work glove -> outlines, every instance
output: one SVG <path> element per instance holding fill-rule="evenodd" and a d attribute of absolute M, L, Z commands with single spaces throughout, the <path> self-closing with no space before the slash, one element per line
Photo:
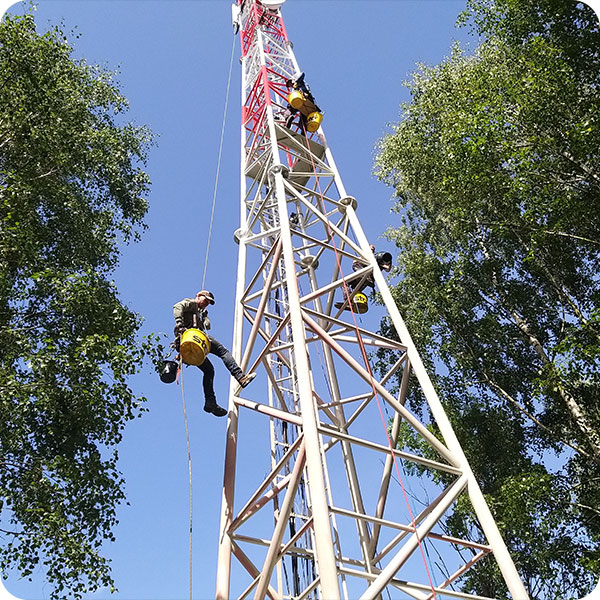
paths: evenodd
<path fill-rule="evenodd" d="M 186 327 L 182 324 L 178 324 L 175 329 L 175 333 L 177 336 L 181 336 L 186 329 Z"/>

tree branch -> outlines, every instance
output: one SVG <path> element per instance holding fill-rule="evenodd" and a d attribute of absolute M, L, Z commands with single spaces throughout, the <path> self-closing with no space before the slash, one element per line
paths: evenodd
<path fill-rule="evenodd" d="M 565 289 L 563 285 L 557 281 L 557 279 L 552 272 L 546 265 L 543 260 L 536 260 L 536 264 L 540 266 L 546 276 L 551 282 L 558 295 L 570 306 L 574 313 L 584 326 L 589 325 L 589 320 L 585 318 L 579 307 Z M 529 248 L 523 239 L 517 234 L 518 239 L 524 251 L 528 252 Z"/>
<path fill-rule="evenodd" d="M 477 220 L 476 224 L 481 226 L 492 227 L 507 227 L 512 230 L 539 231 L 547 235 L 563 237 L 593 244 L 594 245 L 600 246 L 600 240 L 595 240 L 561 231 L 555 231 L 541 228 L 537 229 L 532 226 L 527 226 L 523 224 L 519 224 L 494 221 L 483 221 Z M 459 219 L 459 222 L 469 225 L 473 223 L 473 221 L 466 219 Z"/>
<path fill-rule="evenodd" d="M 535 424 L 542 429 L 546 431 L 556 438 L 556 434 L 547 426 L 542 423 L 504 389 L 490 378 L 485 371 L 482 371 L 482 375 L 488 385 L 494 389 L 503 397 L 511 403 Z M 558 438 L 556 441 L 565 445 L 571 448 L 578 453 L 588 458 L 592 458 L 589 453 L 579 447 L 572 444 L 564 439 Z"/>
<path fill-rule="evenodd" d="M 47 177 L 54 174 L 58 172 L 58 168 L 54 168 L 49 171 L 41 175 L 34 177 L 33 180 L 36 180 Z"/>
<path fill-rule="evenodd" d="M 592 450 L 594 456 L 594 460 L 600 464 L 600 437 L 588 422 L 583 410 L 576 400 L 562 385 L 556 373 L 556 368 L 554 364 L 547 355 L 541 343 L 531 331 L 529 326 L 520 316 L 516 311 L 512 311 L 514 321 L 517 326 L 530 345 L 538 355 L 545 366 L 551 369 L 553 382 L 556 390 L 563 401 L 576 426 L 584 436 L 588 442 Z"/>
<path fill-rule="evenodd" d="M 497 301 L 510 315 L 523 337 L 538 356 L 544 366 L 550 368 L 554 387 L 563 401 L 577 428 L 582 433 L 592 452 L 594 461 L 600 463 L 600 437 L 589 423 L 583 410 L 574 397 L 561 385 L 560 378 L 556 372 L 556 367 L 546 353 L 540 341 L 533 333 L 529 325 L 508 302 L 500 284 L 497 272 L 493 268 L 492 273 L 492 281 L 497 293 Z M 481 239 L 476 238 L 484 256 L 492 265 L 494 264 L 485 245 Z"/>
<path fill-rule="evenodd" d="M 600 184 L 600 178 L 591 168 L 577 160 L 572 154 L 566 151 L 560 153 L 565 158 L 572 164 L 576 167 L 580 169 L 587 175 L 596 181 L 596 183 Z"/>
<path fill-rule="evenodd" d="M 587 510 L 600 516 L 600 511 L 596 508 L 586 505 L 578 503 L 573 504 L 579 508 L 581 508 Z"/>

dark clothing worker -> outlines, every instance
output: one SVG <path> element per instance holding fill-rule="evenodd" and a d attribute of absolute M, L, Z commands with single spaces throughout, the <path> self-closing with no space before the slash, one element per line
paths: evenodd
<path fill-rule="evenodd" d="M 388 252 L 375 252 L 375 248 L 372 244 L 370 247 L 375 256 L 376 261 L 381 270 L 388 272 L 392 269 L 392 255 Z M 371 272 L 360 285 L 361 278 L 359 278 L 349 282 L 352 290 L 357 289 L 358 293 L 367 287 L 371 287 L 374 291 L 375 283 L 374 276 Z M 358 259 L 353 262 L 353 273 L 365 267 L 365 263 Z"/>
<path fill-rule="evenodd" d="M 185 298 L 174 305 L 173 312 L 176 324 L 174 332 L 176 337 L 176 347 L 179 348 L 179 338 L 187 328 L 196 328 L 206 332 L 210 327 L 207 311 L 207 306 L 215 304 L 214 295 L 209 291 L 203 290 L 198 292 L 195 298 Z M 247 386 L 255 377 L 256 373 L 244 374 L 242 370 L 226 347 L 213 337 L 207 334 L 211 346 L 210 353 L 219 357 L 231 374 L 238 382 L 242 388 Z M 216 416 L 223 416 L 227 415 L 227 410 L 217 404 L 214 389 L 214 367 L 207 356 L 202 364 L 197 367 L 203 372 L 203 388 L 205 399 L 204 410 Z"/>

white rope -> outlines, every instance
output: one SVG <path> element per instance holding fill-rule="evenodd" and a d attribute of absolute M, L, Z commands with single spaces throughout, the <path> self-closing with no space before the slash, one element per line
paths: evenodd
<path fill-rule="evenodd" d="M 192 514 L 193 503 L 192 484 L 192 467 L 188 423 L 185 401 L 183 379 L 182 360 L 180 357 L 179 369 L 180 383 L 182 395 L 182 399 L 184 420 L 187 446 L 189 479 L 189 598 L 192 600 L 192 527 L 193 523 Z"/>
<path fill-rule="evenodd" d="M 234 34 L 232 42 L 231 54 L 226 95 L 225 105 L 224 109 L 222 127 L 216 175 L 209 228 L 205 259 L 204 270 L 201 289 L 204 289 L 209 253 L 213 224 L 219 177 L 223 144 L 226 120 L 229 97 L 235 42 L 235 36 Z"/>

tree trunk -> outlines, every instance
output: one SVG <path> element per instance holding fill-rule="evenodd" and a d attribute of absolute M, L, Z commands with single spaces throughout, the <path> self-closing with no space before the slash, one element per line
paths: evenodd
<path fill-rule="evenodd" d="M 589 446 L 596 462 L 600 463 L 600 437 L 590 424 L 583 410 L 579 405 L 575 398 L 560 384 L 556 375 L 556 370 L 554 365 L 545 352 L 540 342 L 531 332 L 527 323 L 513 310 L 511 313 L 515 322 L 519 329 L 538 355 L 544 365 L 551 368 L 556 389 L 564 403 L 575 424 L 584 436 L 585 440 Z"/>

